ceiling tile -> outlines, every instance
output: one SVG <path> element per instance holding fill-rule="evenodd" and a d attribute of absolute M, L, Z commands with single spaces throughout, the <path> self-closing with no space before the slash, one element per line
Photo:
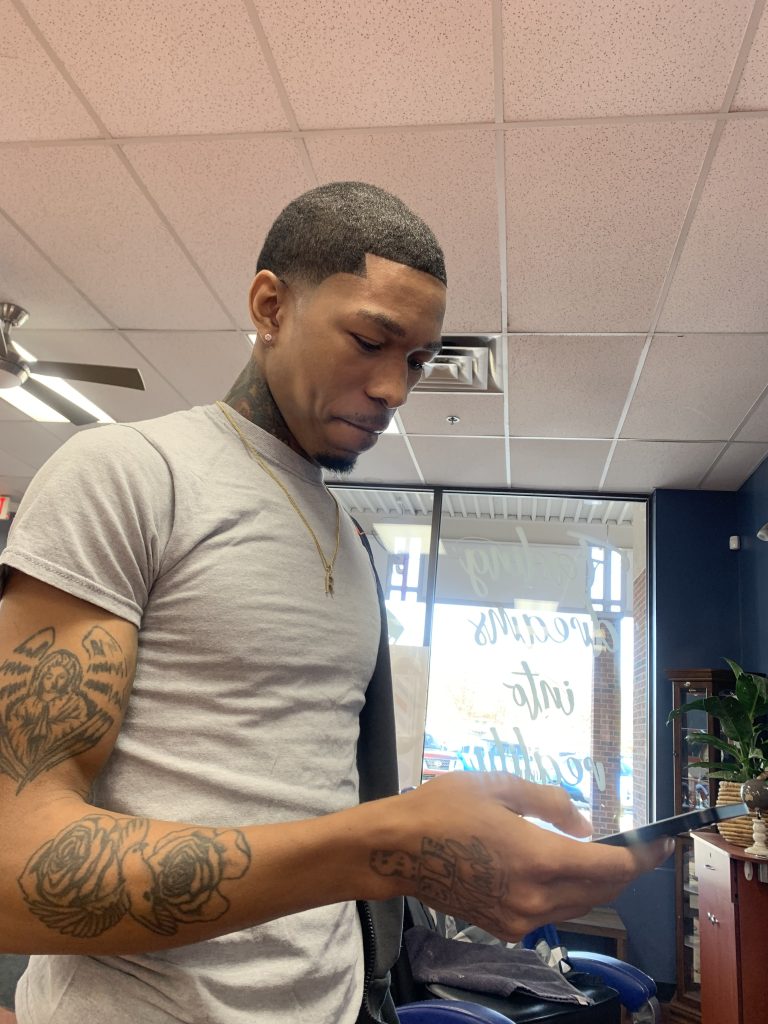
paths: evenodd
<path fill-rule="evenodd" d="M 164 0 L 160 5 L 142 0 L 124 0 L 110 5 L 107 13 L 101 0 L 79 0 L 74 11 L 72 5 L 55 0 L 25 0 L 29 13 L 113 136 L 268 130 L 288 128 L 279 97 L 243 3 L 238 0 L 197 0 L 193 6 L 180 0 Z"/>
<path fill-rule="evenodd" d="M 509 326 L 515 331 L 645 332 L 648 328 L 713 128 L 707 121 L 596 126 L 568 126 L 509 129 L 506 133 L 506 154 Z"/>
<path fill-rule="evenodd" d="M 363 134 L 307 138 L 307 145 L 320 181 L 345 180 L 364 180 L 395 193 L 427 222 L 445 250 L 449 287 L 445 331 L 499 332 L 501 325 L 497 212 L 493 133 L 479 130 L 450 132 Z"/>
<path fill-rule="evenodd" d="M 768 336 L 710 335 L 690 334 L 684 336 L 656 335 L 651 345 L 622 432 L 622 438 L 656 440 L 729 440 L 768 382 Z"/>
<path fill-rule="evenodd" d="M 537 437 L 610 438 L 614 436 L 644 342 L 644 336 L 528 336 L 508 338 L 508 379 L 509 427 L 511 436 Z"/>
<path fill-rule="evenodd" d="M 723 443 L 618 440 L 603 490 L 638 493 L 649 493 L 658 488 L 696 489 L 723 448 Z"/>
<path fill-rule="evenodd" d="M 634 0 L 630 4 L 607 0 L 578 3 L 568 0 L 507 0 L 503 3 L 505 120 L 518 120 L 715 111 L 720 108 L 754 0 L 729 0 L 706 3 L 661 3 L 657 0 Z"/>
<path fill-rule="evenodd" d="M 250 358 L 252 347 L 240 332 L 194 332 L 129 332 L 128 337 L 135 346 L 192 406 L 210 403 L 225 396 Z"/>
<path fill-rule="evenodd" d="M 75 434 L 87 430 L 92 429 L 99 424 L 94 424 L 79 426 L 69 423 L 57 422 L 55 423 L 45 423 L 44 425 L 47 431 L 54 435 L 58 440 L 60 444 L 67 440 Z"/>
<path fill-rule="evenodd" d="M 415 4 L 407 0 L 376 0 L 362 4 L 355 0 L 317 0 L 311 4 L 300 0 L 259 0 L 258 10 L 299 124 L 301 128 L 317 128 L 492 121 L 494 110 L 492 18 L 490 0 L 444 0 L 439 4 Z"/>
<path fill-rule="evenodd" d="M 659 329 L 666 331 L 768 331 L 768 291 L 765 286 L 768 263 L 768 232 L 764 229 L 768 218 L 768 121 L 759 119 L 744 119 L 727 124 L 723 132 L 659 321 Z"/>
<path fill-rule="evenodd" d="M 405 407 L 400 410 L 400 416 L 406 432 L 411 437 L 415 435 L 480 436 L 504 437 L 504 396 L 499 394 L 483 394 L 479 395 L 417 392 L 411 394 Z M 460 422 L 454 425 L 447 423 L 447 416 L 458 416 Z"/>
<path fill-rule="evenodd" d="M 14 476 L 7 474 L 0 475 L 0 494 L 6 496 L 10 496 L 13 502 L 18 503 L 26 490 L 32 478 L 31 471 L 28 475 Z"/>
<path fill-rule="evenodd" d="M 3 257 L 0 266 L 0 298 L 12 301 L 26 309 L 30 315 L 28 324 L 40 328 L 88 328 L 107 327 L 106 322 L 80 294 L 37 251 L 4 217 L 0 214 L 0 253 Z"/>
<path fill-rule="evenodd" d="M 731 105 L 731 110 L 763 110 L 768 108 L 768 15 L 764 11 L 756 33 L 733 101 Z"/>
<path fill-rule="evenodd" d="M 763 442 L 768 443 L 768 384 L 763 391 L 759 401 L 741 430 L 736 434 L 736 440 L 743 442 Z"/>
<path fill-rule="evenodd" d="M 15 452 L 10 448 L 0 447 L 0 476 L 19 477 L 31 477 L 38 467 L 35 463 L 34 457 L 25 452 Z M 4 444 L 0 439 L 0 445 Z"/>
<path fill-rule="evenodd" d="M 433 485 L 495 487 L 506 486 L 505 452 L 503 439 L 471 438 L 417 437 L 410 439 L 413 449 L 426 483 Z"/>
<path fill-rule="evenodd" d="M 99 309 L 119 326 L 131 327 L 220 329 L 232 326 L 116 155 L 107 147 L 89 144 L 77 147 L 24 147 L 4 149 L 0 163 L 0 192 L 5 209 L 57 266 L 65 268 L 68 275 Z"/>
<path fill-rule="evenodd" d="M 558 490 L 596 490 L 610 445 L 609 441 L 585 440 L 528 440 L 512 439 L 510 443 L 511 475 L 511 485 L 513 489 Z"/>
<path fill-rule="evenodd" d="M 74 387 L 119 422 L 129 422 L 160 416 L 175 410 L 189 407 L 189 403 L 118 332 L 95 331 L 89 332 L 35 332 L 30 330 L 25 332 L 24 344 L 38 359 L 59 359 L 63 361 L 98 363 L 109 365 L 138 367 L 146 385 L 146 391 L 73 381 Z M 56 425 L 46 424 L 50 429 Z"/>
<path fill-rule="evenodd" d="M 22 459 L 36 470 L 58 449 L 63 442 L 53 433 L 47 429 L 47 425 L 28 419 L 24 422 L 16 421 L 5 421 L 0 432 L 0 449 Z"/>
<path fill-rule="evenodd" d="M 0 0 L 0 17 L 2 25 L 2 55 L 0 59 L 0 95 L 4 99 L 0 105 L 0 140 L 24 140 L 91 137 L 100 134 L 94 122 L 46 54 L 10 0 Z"/>
<path fill-rule="evenodd" d="M 420 484 L 421 482 L 403 438 L 391 434 L 380 438 L 374 448 L 361 455 L 353 471 L 348 474 L 336 474 L 330 472 L 326 474 L 328 481 L 338 482 L 412 484 Z"/>
<path fill-rule="evenodd" d="M 768 444 L 740 443 L 736 442 L 729 445 L 718 462 L 701 483 L 702 489 L 713 490 L 738 490 L 762 461 L 768 453 Z"/>
<path fill-rule="evenodd" d="M 274 219 L 284 206 L 315 183 L 309 179 L 296 142 L 284 139 L 264 138 L 234 140 L 169 142 L 125 145 L 124 151 L 152 195 L 224 302 L 239 327 L 250 328 L 248 293 L 260 247 Z"/>

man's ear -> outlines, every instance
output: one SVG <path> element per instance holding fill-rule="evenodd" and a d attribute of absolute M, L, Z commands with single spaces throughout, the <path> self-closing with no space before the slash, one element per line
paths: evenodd
<path fill-rule="evenodd" d="M 251 319 L 258 332 L 262 337 L 266 334 L 274 334 L 279 327 L 279 315 L 280 309 L 286 297 L 286 288 L 282 281 L 271 271 L 265 269 L 258 272 L 252 282 L 249 294 L 249 308 Z"/>

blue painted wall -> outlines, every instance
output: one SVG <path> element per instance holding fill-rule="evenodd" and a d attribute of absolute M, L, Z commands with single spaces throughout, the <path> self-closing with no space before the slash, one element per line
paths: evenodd
<path fill-rule="evenodd" d="M 671 728 L 665 724 L 671 705 L 672 688 L 665 673 L 670 669 L 696 667 L 727 667 L 722 659 L 727 656 L 738 661 L 742 655 L 739 607 L 739 578 L 742 553 L 729 550 L 729 536 L 740 533 L 739 507 L 740 497 L 737 492 L 658 490 L 652 500 L 652 606 L 654 619 L 650 677 L 656 706 L 651 708 L 654 725 L 656 817 L 666 817 L 674 813 L 672 743 Z"/>
<path fill-rule="evenodd" d="M 741 662 L 744 667 L 753 671 L 768 673 L 768 572 L 768 543 L 759 541 L 756 537 L 757 530 L 768 521 L 768 459 L 766 459 L 739 491 L 739 519 L 742 548 L 739 553 L 740 587 Z"/>
<path fill-rule="evenodd" d="M 724 667 L 723 656 L 739 659 L 741 652 L 739 612 L 739 554 L 729 550 L 729 536 L 740 532 L 738 493 L 661 490 L 654 493 L 651 505 L 650 588 L 653 621 L 650 672 L 651 763 L 654 767 L 655 817 L 668 817 L 674 813 L 673 784 L 672 729 L 665 724 L 671 705 L 672 686 L 667 677 L 668 669 L 695 667 Z M 639 880 L 619 897 L 615 904 L 628 928 L 631 959 L 660 983 L 675 983 L 675 931 L 674 866 L 672 861 Z"/>

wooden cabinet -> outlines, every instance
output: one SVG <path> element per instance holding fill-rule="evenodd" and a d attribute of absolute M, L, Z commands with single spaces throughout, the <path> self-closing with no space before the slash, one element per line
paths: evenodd
<path fill-rule="evenodd" d="M 741 848 L 730 845 L 716 833 L 697 832 L 693 837 L 698 878 L 701 964 L 701 1024 L 765 1024 L 768 1019 L 768 968 L 765 955 L 765 943 L 768 926 L 768 862 L 747 856 Z"/>
<path fill-rule="evenodd" d="M 689 835 L 676 838 L 675 867 L 676 914 L 676 993 L 670 1005 L 670 1020 L 678 1024 L 698 1024 L 701 1020 L 701 986 L 699 881 L 695 865 L 693 843 Z M 717 794 L 711 789 L 705 771 L 690 767 L 693 761 L 711 759 L 708 750 L 693 750 L 685 738 L 695 732 L 717 732 L 714 721 L 706 712 L 696 711 L 673 720 L 674 798 L 674 814 L 713 805 Z M 673 707 L 677 708 L 692 700 L 715 695 L 732 688 L 735 679 L 729 670 L 703 669 L 681 669 L 667 672 L 673 686 Z"/>

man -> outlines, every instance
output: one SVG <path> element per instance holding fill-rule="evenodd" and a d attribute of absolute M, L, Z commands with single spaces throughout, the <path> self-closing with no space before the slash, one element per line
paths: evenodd
<path fill-rule="evenodd" d="M 396 1021 L 385 978 L 399 948 L 400 897 L 410 893 L 509 939 L 538 923 L 585 912 L 664 857 L 661 846 L 641 854 L 586 845 L 537 829 L 519 816 L 531 812 L 578 836 L 589 830 L 561 792 L 499 775 L 452 776 L 397 797 L 386 631 L 367 554 L 352 523 L 322 484 L 321 467 L 347 469 L 374 444 L 439 347 L 447 287 L 442 253 L 431 231 L 395 197 L 362 183 L 337 183 L 315 189 L 288 205 L 270 230 L 257 265 L 249 302 L 258 337 L 251 360 L 223 402 L 138 424 L 88 430 L 66 444 L 38 474 L 23 500 L 2 559 L 9 577 L 0 611 L 0 792 L 5 842 L 0 859 L 0 932 L 5 952 L 35 953 L 18 989 L 19 1024 L 74 1024 L 108 1008 L 114 1024 L 222 1023 Z M 48 665 L 67 667 L 66 701 L 79 713 L 45 721 L 46 698 L 36 681 Z M 79 500 L 64 513 L 57 498 L 64 487 Z"/>

